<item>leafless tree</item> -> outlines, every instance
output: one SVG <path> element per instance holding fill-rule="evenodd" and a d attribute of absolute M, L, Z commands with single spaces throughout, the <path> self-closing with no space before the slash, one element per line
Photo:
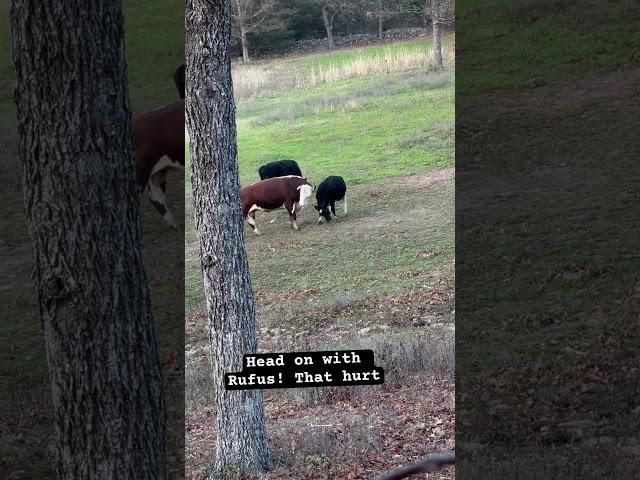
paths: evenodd
<path fill-rule="evenodd" d="M 232 16 L 239 35 L 242 50 L 243 62 L 250 62 L 249 49 L 247 35 L 254 32 L 275 30 L 283 27 L 283 16 L 285 12 L 279 11 L 276 16 L 275 9 L 277 5 L 277 0 L 232 0 Z"/>
<path fill-rule="evenodd" d="M 378 38 L 382 40 L 383 36 L 383 24 L 385 20 L 400 14 L 410 11 L 410 4 L 409 0 L 361 0 L 360 4 L 365 14 L 369 17 L 375 17 L 378 22 Z"/>
<path fill-rule="evenodd" d="M 334 21 L 337 16 L 353 13 L 358 8 L 357 3 L 353 0 L 315 0 L 315 3 L 319 6 L 327 35 L 328 44 L 331 46 L 335 45 L 333 37 L 333 33 Z"/>
<path fill-rule="evenodd" d="M 442 28 L 446 25 L 450 25 L 454 22 L 455 8 L 455 0 L 425 0 L 424 12 L 424 16 L 431 19 L 432 26 L 434 65 L 436 71 L 444 71 L 442 51 L 442 43 L 441 38 Z"/>

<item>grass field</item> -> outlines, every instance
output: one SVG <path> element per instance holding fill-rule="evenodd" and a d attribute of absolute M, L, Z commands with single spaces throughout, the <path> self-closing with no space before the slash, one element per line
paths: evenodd
<path fill-rule="evenodd" d="M 262 235 L 257 237 L 247 228 L 246 238 L 253 288 L 256 296 L 260 351 L 374 348 L 377 365 L 384 366 L 388 380 L 384 387 L 309 389 L 266 393 L 268 432 L 279 466 L 265 478 L 365 478 L 431 452 L 453 448 L 453 419 L 454 163 L 454 78 L 452 48 L 448 48 L 446 73 L 432 73 L 416 55 L 427 55 L 430 43 L 423 40 L 384 46 L 257 62 L 250 66 L 250 76 L 241 64 L 234 67 L 234 87 L 247 93 L 237 101 L 240 178 L 243 185 L 258 180 L 257 167 L 277 158 L 294 158 L 313 185 L 332 174 L 344 176 L 349 190 L 349 213 L 345 218 L 340 204 L 336 207 L 340 218 L 326 225 L 316 225 L 317 213 L 310 206 L 299 215 L 300 231 L 293 231 L 283 211 L 256 215 Z M 202 284 L 192 212 L 186 211 L 186 318 L 187 478 L 203 479 L 211 462 L 212 423 Z M 378 74 L 373 64 L 401 58 L 388 73 Z M 332 69 L 331 81 L 313 84 L 309 79 Z M 265 78 L 260 89 L 245 88 L 254 78 Z M 192 204 L 188 182 L 186 205 Z M 283 84 L 271 80 L 278 76 Z"/>
<path fill-rule="evenodd" d="M 465 162 L 458 172 L 457 225 L 457 366 L 458 418 L 465 420 L 456 440 L 463 460 L 456 465 L 461 476 L 472 478 L 632 478 L 638 470 L 638 357 L 640 298 L 638 281 L 639 257 L 635 246 L 638 228 L 637 193 L 636 159 L 639 146 L 635 119 L 640 111 L 639 2 L 616 0 L 605 2 L 550 0 L 487 1 L 458 5 L 457 28 L 465 33 L 459 54 L 457 100 L 459 153 Z"/>
<path fill-rule="evenodd" d="M 7 53 L 0 56 L 0 150 L 3 159 L 0 174 L 3 187 L 1 197 L 6 212 L 0 219 L 0 262 L 6 283 L 0 290 L 0 303 L 3 307 L 0 335 L 2 363 L 0 388 L 3 400 L 2 431 L 3 440 L 0 455 L 4 477 L 13 479 L 52 478 L 52 418 L 43 337 L 33 283 L 30 277 L 33 256 L 23 214 L 20 165 L 17 156 L 15 133 L 14 106 L 12 102 L 13 71 L 9 54 L 8 1 L 2 0 L 0 4 L 0 49 Z M 170 431 L 169 450 L 173 478 L 180 478 L 183 460 L 183 379 L 182 364 L 184 325 L 182 313 L 184 292 L 183 275 L 183 231 L 168 231 L 145 197 L 142 201 L 142 212 L 145 265 L 149 281 L 167 392 L 174 401 L 167 401 Z M 183 4 L 169 0 L 156 1 L 151 8 L 141 0 L 132 0 L 125 3 L 126 40 L 131 104 L 135 110 L 154 108 L 178 99 L 172 77 L 174 69 L 183 62 L 184 22 Z M 182 219 L 184 210 L 183 179 L 173 175 L 169 180 L 168 191 L 169 203 L 177 218 Z"/>
<path fill-rule="evenodd" d="M 465 32 L 464 43 L 460 44 L 458 55 L 464 59 L 458 87 L 460 92 L 473 93 L 495 89 L 521 87 L 525 86 L 532 81 L 544 83 L 559 79 L 567 75 L 637 66 L 640 61 L 640 4 L 633 0 L 615 0 L 602 3 L 589 0 L 483 0 L 478 2 L 461 3 L 457 8 L 456 24 L 458 29 Z M 486 68 L 488 64 L 495 68 Z"/>

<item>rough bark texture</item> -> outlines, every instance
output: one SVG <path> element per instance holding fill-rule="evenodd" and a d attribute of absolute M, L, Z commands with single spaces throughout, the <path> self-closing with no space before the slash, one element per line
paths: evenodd
<path fill-rule="evenodd" d="M 441 21 L 443 10 L 442 0 L 432 0 L 432 27 L 433 41 L 434 63 L 434 69 L 437 71 L 443 71 L 444 69 L 442 55 L 441 30 Z"/>
<path fill-rule="evenodd" d="M 225 391 L 224 386 L 224 372 L 241 371 L 243 354 L 256 352 L 255 306 L 251 288 L 239 194 L 240 187 L 237 160 L 235 109 L 232 87 L 229 44 L 231 27 L 228 3 L 223 0 L 210 1 L 188 0 L 187 5 L 187 38 L 186 50 L 188 81 L 186 116 L 190 142 L 194 212 L 201 253 L 204 288 L 206 300 L 212 371 L 216 409 L 215 428 L 216 436 L 214 468 L 209 478 L 214 479 L 246 473 L 256 474 L 266 471 L 269 461 L 262 395 L 260 391 Z"/>
<path fill-rule="evenodd" d="M 159 361 L 146 278 L 142 260 L 138 205 L 124 51 L 122 7 L 120 1 L 76 0 L 13 0 L 11 14 L 14 62 L 17 80 L 16 93 L 19 151 L 22 162 L 26 218 L 34 249 L 34 273 L 44 331 L 56 426 L 57 474 L 59 479 L 166 479 L 165 454 L 165 424 Z"/>

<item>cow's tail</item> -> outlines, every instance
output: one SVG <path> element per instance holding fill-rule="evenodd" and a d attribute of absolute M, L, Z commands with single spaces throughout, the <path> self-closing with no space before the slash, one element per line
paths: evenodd
<path fill-rule="evenodd" d="M 343 206 L 344 210 L 344 214 L 347 215 L 347 194 L 345 191 L 344 200 L 344 204 Z"/>

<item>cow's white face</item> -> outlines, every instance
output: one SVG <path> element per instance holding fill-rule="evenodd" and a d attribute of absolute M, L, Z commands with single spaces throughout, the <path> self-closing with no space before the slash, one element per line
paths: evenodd
<path fill-rule="evenodd" d="M 313 193 L 313 187 L 310 185 L 306 185 L 306 184 L 299 187 L 298 186 L 300 194 L 299 205 L 302 206 L 306 205 L 308 201 L 311 197 Z"/>

